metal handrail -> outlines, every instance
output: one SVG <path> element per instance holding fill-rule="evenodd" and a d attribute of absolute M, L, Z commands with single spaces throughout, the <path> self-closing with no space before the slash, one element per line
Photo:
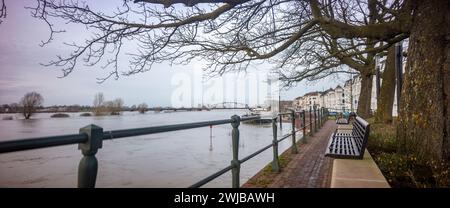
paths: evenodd
<path fill-rule="evenodd" d="M 0 153 L 5 153 L 18 151 L 49 147 L 65 145 L 80 143 L 85 143 L 88 139 L 88 135 L 84 134 L 77 134 L 65 135 L 45 137 L 32 138 L 0 142 Z"/>
<path fill-rule="evenodd" d="M 273 146 L 273 144 L 270 144 L 266 146 L 251 154 L 244 158 L 239 160 L 239 163 L 243 163 L 248 160 L 259 154 L 269 148 Z"/>
<path fill-rule="evenodd" d="M 305 111 L 292 111 L 288 113 L 280 113 L 272 119 L 274 131 L 274 139 L 272 143 L 241 159 L 237 159 L 238 151 L 239 135 L 238 127 L 241 121 L 255 120 L 261 117 L 256 116 L 241 118 L 238 116 L 234 116 L 229 119 L 169 125 L 119 130 L 105 131 L 100 127 L 94 125 L 90 125 L 80 129 L 80 134 L 75 134 L 33 138 L 0 142 L 0 153 L 4 153 L 41 148 L 73 144 L 78 144 L 83 153 L 83 157 L 79 165 L 78 187 L 95 187 L 96 176 L 98 167 L 95 155 L 98 149 L 102 147 L 102 141 L 112 139 L 136 136 L 152 134 L 173 131 L 190 129 L 204 127 L 214 125 L 219 125 L 231 123 L 233 128 L 232 136 L 233 142 L 233 157 L 232 164 L 192 185 L 191 188 L 200 187 L 229 171 L 232 170 L 233 182 L 233 187 L 239 187 L 239 174 L 240 164 L 245 162 L 268 149 L 274 146 L 274 163 L 277 162 L 276 169 L 274 165 L 272 170 L 279 171 L 278 152 L 278 143 L 292 136 L 292 143 L 293 153 L 297 153 L 295 133 L 301 130 L 305 131 L 306 127 L 311 126 L 311 119 L 307 125 L 304 122 L 300 129 L 295 130 L 295 114 L 303 115 L 303 120 L 306 114 Z M 281 123 L 280 115 L 291 115 L 292 129 L 291 133 L 284 135 L 277 139 L 276 132 L 276 120 L 280 118 L 280 129 Z M 316 112 L 314 109 L 314 120 L 317 120 Z M 306 135 L 303 135 L 303 139 L 306 140 Z"/>
<path fill-rule="evenodd" d="M 190 188 L 198 188 L 202 186 L 211 181 L 227 172 L 233 168 L 233 167 L 234 166 L 230 165 L 225 168 L 209 176 L 194 184 L 189 187 Z"/>
<path fill-rule="evenodd" d="M 286 139 L 286 138 L 290 138 L 288 137 L 292 136 L 292 133 L 288 133 L 290 134 L 283 135 L 279 140 L 278 138 L 277 142 L 280 142 Z"/>
<path fill-rule="evenodd" d="M 103 135 L 103 140 L 106 140 L 119 138 L 136 136 L 152 134 L 173 131 L 190 129 L 210 126 L 211 125 L 219 125 L 231 123 L 233 121 L 230 119 L 223 120 L 218 120 L 202 122 L 193 123 L 189 123 L 170 125 L 156 126 L 152 127 L 140 128 L 120 130 L 110 131 L 106 131 Z M 250 120 L 260 118 L 258 117 L 252 117 L 252 119 L 245 118 L 245 120 Z"/>
<path fill-rule="evenodd" d="M 87 142 L 89 136 L 85 133 L 78 133 L 80 134 L 63 135 L 44 137 L 31 138 L 16 140 L 6 141 L 0 142 L 0 153 L 5 153 L 26 150 L 58 146 L 81 143 Z M 212 125 L 218 125 L 231 123 L 233 121 L 230 119 L 226 119 L 224 120 L 217 120 L 201 122 L 170 125 L 157 126 L 151 127 L 130 129 L 120 130 L 104 131 L 102 139 L 105 140 L 128 137 L 152 134 L 173 131 L 190 129 L 204 127 Z M 251 117 L 241 118 L 241 121 L 243 121 L 259 119 L 261 117 L 255 116 Z"/>

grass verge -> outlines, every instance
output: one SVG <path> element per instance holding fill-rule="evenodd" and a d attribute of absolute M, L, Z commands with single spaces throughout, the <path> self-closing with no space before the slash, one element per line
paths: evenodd
<path fill-rule="evenodd" d="M 378 166 L 392 187 L 397 188 L 405 188 L 403 187 L 415 188 L 450 187 L 450 163 L 442 161 L 423 160 L 413 155 L 404 154 L 397 152 L 398 146 L 396 135 L 395 118 L 393 124 L 384 124 L 374 123 L 374 119 L 368 119 L 369 123 L 371 123 L 371 130 L 368 142 L 368 148 Z"/>
<path fill-rule="evenodd" d="M 269 185 L 273 183 L 275 177 L 278 173 L 272 171 L 272 163 L 270 163 L 267 165 L 259 172 L 254 176 L 247 181 L 242 187 L 249 188 L 267 188 L 268 186 Z M 285 168 L 292 159 L 291 149 L 289 147 L 286 151 L 279 156 L 280 170 L 281 172 Z"/>

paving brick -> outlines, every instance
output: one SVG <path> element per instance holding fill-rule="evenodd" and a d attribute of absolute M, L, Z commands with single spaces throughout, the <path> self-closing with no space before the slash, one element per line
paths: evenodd
<path fill-rule="evenodd" d="M 278 174 L 274 177 L 272 183 L 267 186 L 271 188 L 313 188 L 330 187 L 332 169 L 333 165 L 333 159 L 324 156 L 325 150 L 329 140 L 330 135 L 332 134 L 337 127 L 335 121 L 329 119 L 319 131 L 315 133 L 313 137 L 309 137 L 307 145 L 300 142 L 298 147 L 299 153 L 292 156 L 292 159 L 286 167 Z M 243 187 L 253 187 L 247 184 L 246 183 Z"/>

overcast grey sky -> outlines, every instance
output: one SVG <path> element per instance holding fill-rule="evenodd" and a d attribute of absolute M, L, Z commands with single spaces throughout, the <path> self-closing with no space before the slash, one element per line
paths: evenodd
<path fill-rule="evenodd" d="M 179 65 L 171 66 L 167 63 L 155 65 L 151 71 L 127 77 L 123 76 L 118 80 L 110 79 L 99 85 L 96 78 L 103 77 L 109 73 L 98 66 L 89 67 L 79 66 L 68 76 L 64 78 L 57 78 L 63 74 L 60 70 L 43 66 L 39 63 L 46 63 L 57 55 L 70 53 L 70 49 L 61 43 L 65 41 L 83 41 L 83 35 L 91 35 L 82 27 L 71 25 L 65 25 L 66 33 L 56 36 L 52 43 L 44 47 L 40 47 L 39 43 L 48 38 L 49 31 L 45 23 L 31 17 L 30 11 L 23 7 L 35 5 L 35 1 L 20 1 L 6 0 L 8 11 L 8 16 L 0 26 L 0 104 L 18 102 L 26 92 L 35 91 L 41 93 L 45 99 L 44 106 L 59 104 L 72 104 L 91 105 L 95 93 L 103 92 L 107 100 L 119 97 L 124 99 L 126 106 L 145 102 L 152 106 L 172 106 L 171 99 L 172 95 L 177 86 L 172 83 L 174 76 L 180 73 L 192 78 L 192 81 L 202 79 L 196 79 L 194 71 L 201 70 L 202 63 L 196 62 L 186 65 Z M 327 89 L 343 83 L 345 76 L 338 78 L 334 77 L 312 83 L 303 82 L 288 90 L 280 92 L 283 100 L 292 99 L 311 91 Z M 121 3 L 121 0 L 96 1 L 97 5 L 110 9 Z M 268 69 L 269 65 L 252 65 L 249 72 L 254 72 Z M 120 64 L 125 66 L 127 61 L 125 56 Z M 234 100 L 229 95 L 227 101 Z M 227 83 L 227 86 L 234 85 L 234 83 Z"/>

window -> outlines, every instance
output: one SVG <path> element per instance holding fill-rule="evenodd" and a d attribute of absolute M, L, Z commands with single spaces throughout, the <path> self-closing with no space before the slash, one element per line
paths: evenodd
<path fill-rule="evenodd" d="M 345 104 L 345 99 L 342 99 L 342 103 Z"/>
<path fill-rule="evenodd" d="M 345 96 L 343 92 L 342 95 L 343 98 Z"/>

